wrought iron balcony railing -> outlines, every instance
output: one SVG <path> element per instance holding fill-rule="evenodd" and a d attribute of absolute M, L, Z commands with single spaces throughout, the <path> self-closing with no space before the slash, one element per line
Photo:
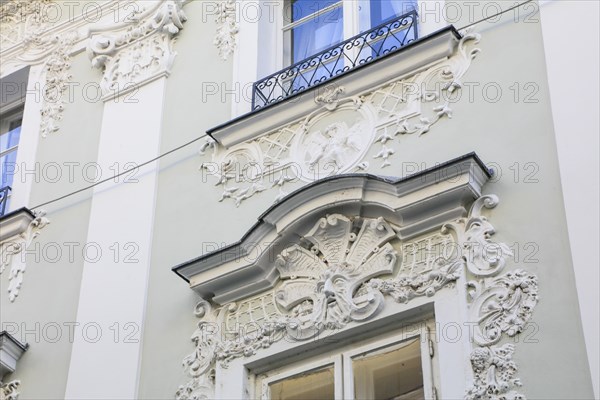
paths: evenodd
<path fill-rule="evenodd" d="M 10 191 L 12 190 L 10 186 L 7 186 L 0 188 L 0 216 L 4 216 L 7 207 Z"/>
<path fill-rule="evenodd" d="M 308 89 L 359 66 L 396 51 L 407 44 L 417 39 L 417 14 L 415 10 L 373 28 L 292 65 L 254 83 L 253 88 L 252 109 L 257 110 L 267 105 L 281 101 L 290 96 Z"/>

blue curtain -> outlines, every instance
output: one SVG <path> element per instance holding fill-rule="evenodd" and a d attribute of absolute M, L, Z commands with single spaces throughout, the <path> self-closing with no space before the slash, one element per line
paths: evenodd
<path fill-rule="evenodd" d="M 3 155 L 0 159 L 0 188 L 7 186 L 11 186 L 13 181 L 14 176 L 12 172 L 10 174 L 9 171 L 14 171 L 13 167 L 7 169 L 7 165 L 13 165 L 16 161 L 17 150 L 15 150 Z M 0 152 L 2 152 L 18 145 L 20 137 L 21 126 L 19 126 L 0 136 Z"/>

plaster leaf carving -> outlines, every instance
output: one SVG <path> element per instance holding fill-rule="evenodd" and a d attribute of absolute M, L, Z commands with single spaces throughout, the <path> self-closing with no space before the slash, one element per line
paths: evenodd
<path fill-rule="evenodd" d="M 479 322 L 475 333 L 474 340 L 478 345 L 485 346 L 497 343 L 501 338 L 502 332 L 512 337 L 523 331 L 526 323 L 530 320 L 533 310 L 538 300 L 538 284 L 536 276 L 518 268 L 492 280 L 479 282 L 469 282 L 469 294 L 472 300 L 470 307 L 471 315 L 471 320 Z"/>
<path fill-rule="evenodd" d="M 407 303 L 413 298 L 422 296 L 431 297 L 435 295 L 440 289 L 453 282 L 459 279 L 462 265 L 460 262 L 449 262 L 440 259 L 438 262 L 438 267 L 434 270 L 426 274 L 406 275 L 400 275 L 392 280 L 372 280 L 370 283 L 372 287 L 378 290 L 383 294 L 391 296 L 396 301 L 400 303 Z"/>
<path fill-rule="evenodd" d="M 507 257 L 513 256 L 512 250 L 504 243 L 492 242 L 491 237 L 495 234 L 495 230 L 493 226 L 486 217 L 481 215 L 482 208 L 486 208 L 490 209 L 496 207 L 499 201 L 496 195 L 487 195 L 481 197 L 475 201 L 472 207 L 468 218 L 463 218 L 455 222 L 447 224 L 442 228 L 444 232 L 452 231 L 456 232 L 458 244 L 463 248 L 463 258 L 469 271 L 477 276 L 491 276 L 497 274 L 505 267 Z"/>
<path fill-rule="evenodd" d="M 400 139 L 403 134 L 424 134 L 442 119 L 452 118 L 453 114 L 450 106 L 451 94 L 461 88 L 460 80 L 480 50 L 470 48 L 469 43 L 478 43 L 479 35 L 467 33 L 461 40 L 454 55 L 416 74 L 389 82 L 354 96 L 344 97 L 345 88 L 331 85 L 314 98 L 318 108 L 306 117 L 277 128 L 258 137 L 226 148 L 221 145 L 202 145 L 201 154 L 212 148 L 212 162 L 203 162 L 203 171 L 215 176 L 217 183 L 227 195 L 233 186 L 241 190 L 249 188 L 245 196 L 231 195 L 222 196 L 220 201 L 229 199 L 239 206 L 245 200 L 261 192 L 250 187 L 257 182 L 267 189 L 276 188 L 279 193 L 275 195 L 278 202 L 288 192 L 282 187 L 288 182 L 272 185 L 283 172 L 292 181 L 312 182 L 325 177 L 356 171 L 377 172 L 374 168 L 380 169 L 390 166 L 402 151 Z M 230 13 L 225 27 L 235 25 L 235 6 L 233 0 L 222 3 L 222 9 Z M 224 27 L 222 50 L 228 56 L 235 41 L 229 30 Z M 236 152 L 250 148 L 258 150 L 251 159 L 231 161 Z M 244 175 L 249 169 L 257 172 L 250 180 Z M 382 163 L 368 163 L 370 157 Z M 372 150 L 374 145 L 381 145 L 378 149 Z"/>
<path fill-rule="evenodd" d="M 66 105 L 65 96 L 68 89 L 68 85 L 72 77 L 70 73 L 71 59 L 70 54 L 71 48 L 78 39 L 77 33 L 70 33 L 60 39 L 56 38 L 57 44 L 54 51 L 49 55 L 45 63 L 46 84 L 44 88 L 43 104 L 41 110 L 41 121 L 40 132 L 42 137 L 47 137 L 48 134 L 54 133 L 59 130 L 59 121 L 62 120 L 62 115 Z"/>
<path fill-rule="evenodd" d="M 18 400 L 20 394 L 18 390 L 22 383 L 18 380 L 13 380 L 13 381 L 0 385 L 0 400 Z"/>
<path fill-rule="evenodd" d="M 391 163 L 389 159 L 394 153 L 395 155 L 395 150 L 384 145 L 382 149 L 372 158 L 377 159 L 381 158 L 383 161 L 383 165 L 382 163 L 381 167 L 384 168 L 391 165 Z"/>
<path fill-rule="evenodd" d="M 217 48 L 220 56 L 223 60 L 227 60 L 229 56 L 234 53 L 236 46 L 236 37 L 239 31 L 239 24 L 236 18 L 236 9 L 235 0 L 223 0 L 218 6 L 216 21 L 217 25 L 217 32 L 214 40 L 214 44 Z"/>
<path fill-rule="evenodd" d="M 182 8 L 183 0 L 168 0 L 163 2 L 149 18 L 141 19 L 134 25 L 119 33 L 95 36 L 91 38 L 87 51 L 93 66 L 103 70 L 103 77 L 100 84 L 104 97 L 118 96 L 135 88 L 135 86 L 143 84 L 161 76 L 168 76 L 176 55 L 173 46 L 175 39 L 187 18 Z"/>
<path fill-rule="evenodd" d="M 18 295 L 23 282 L 23 279 L 26 268 L 25 260 L 20 257 L 14 257 L 21 253 L 30 246 L 34 239 L 39 235 L 41 230 L 51 222 L 45 216 L 45 211 L 39 211 L 35 213 L 35 219 L 31 221 L 26 230 L 15 239 L 4 242 L 0 244 L 0 274 L 2 274 L 7 267 L 10 266 L 8 292 L 10 301 L 13 303 Z"/>
<path fill-rule="evenodd" d="M 470 360 L 474 374 L 474 379 L 473 386 L 469 389 L 465 398 L 467 400 L 525 400 L 524 396 L 514 389 L 523 385 L 517 377 L 516 379 L 517 367 L 516 363 L 512 359 L 515 348 L 513 344 L 506 344 L 499 347 L 493 347 L 476 348 L 471 354 Z"/>

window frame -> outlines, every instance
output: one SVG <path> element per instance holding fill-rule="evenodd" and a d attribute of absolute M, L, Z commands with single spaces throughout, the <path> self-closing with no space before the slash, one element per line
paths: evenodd
<path fill-rule="evenodd" d="M 25 102 L 23 101 L 19 101 L 2 111 L 2 118 L 0 118 L 0 136 L 10 133 L 13 129 L 10 128 L 13 122 L 20 121 L 19 127 L 21 130 L 17 144 L 11 147 L 7 147 L 6 149 L 0 149 L 0 160 L 7 155 L 13 153 L 18 157 L 19 146 L 21 142 L 21 137 L 23 129 L 23 121 Z M 0 190 L 7 188 L 9 189 L 1 200 L 3 204 L 1 211 L 5 215 L 9 209 L 10 211 L 10 205 L 14 181 L 9 184 L 4 185 L 0 182 Z"/>
<path fill-rule="evenodd" d="M 343 379 L 342 354 L 320 357 L 319 359 L 306 362 L 298 362 L 289 367 L 283 367 L 278 369 L 273 372 L 267 373 L 265 377 L 260 380 L 260 384 L 256 385 L 256 389 L 260 389 L 260 400 L 270 400 L 269 386 L 273 383 L 305 373 L 315 371 L 328 366 L 333 366 L 334 376 L 334 398 L 337 400 L 343 400 Z"/>
<path fill-rule="evenodd" d="M 431 337 L 431 329 L 436 325 L 433 317 L 415 321 L 414 323 L 409 321 L 399 329 L 392 330 L 385 333 L 374 333 L 374 337 L 363 339 L 356 343 L 345 343 L 340 346 L 325 348 L 325 355 L 296 360 L 287 365 L 278 365 L 269 371 L 253 374 L 250 368 L 251 381 L 254 382 L 253 388 L 256 398 L 263 400 L 270 400 L 269 385 L 287 378 L 317 370 L 321 368 L 333 365 L 334 369 L 335 400 L 354 399 L 354 384 L 353 359 L 362 354 L 373 352 L 417 339 L 419 341 L 424 395 L 425 399 L 434 399 L 436 394 L 434 367 L 435 362 L 432 351 L 435 345 Z"/>

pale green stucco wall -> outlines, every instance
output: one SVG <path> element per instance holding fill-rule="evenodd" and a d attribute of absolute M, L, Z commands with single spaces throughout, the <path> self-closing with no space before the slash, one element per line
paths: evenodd
<path fill-rule="evenodd" d="M 72 345 L 69 328 L 76 321 L 82 270 L 84 261 L 82 249 L 86 242 L 91 202 L 91 191 L 43 207 L 51 223 L 42 230 L 26 256 L 27 268 L 19 295 L 14 303 L 9 302 L 7 293 L 8 281 L 3 273 L 0 289 L 0 318 L 3 326 L 10 332 L 15 322 L 19 330 L 13 335 L 18 339 L 29 344 L 29 349 L 19 362 L 17 371 L 6 378 L 23 381 L 20 399 L 55 399 L 64 397 Z M 75 87 L 72 102 L 67 102 L 59 131 L 39 140 L 36 157 L 40 173 L 36 175 L 16 176 L 15 179 L 33 179 L 30 208 L 90 184 L 82 175 L 82 168 L 85 164 L 96 161 L 97 147 L 101 123 L 103 103 L 86 101 L 83 92 Z M 99 71 L 91 69 L 85 52 L 72 57 L 71 73 L 75 83 L 97 82 Z M 61 176 L 55 177 L 55 169 L 43 169 L 50 163 L 58 163 Z M 69 246 L 74 249 L 71 258 Z"/>

